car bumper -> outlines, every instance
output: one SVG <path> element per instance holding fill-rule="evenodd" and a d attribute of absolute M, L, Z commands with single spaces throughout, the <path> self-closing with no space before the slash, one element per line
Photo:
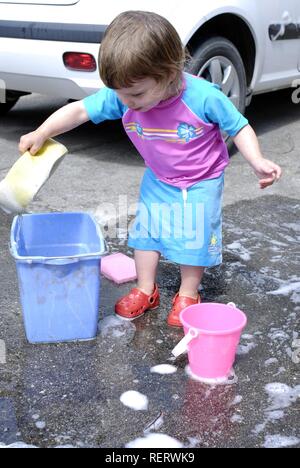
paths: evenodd
<path fill-rule="evenodd" d="M 57 41 L 46 41 L 22 39 L 10 38 L 0 38 L 0 54 L 1 58 L 0 69 L 0 79 L 5 85 L 6 89 L 10 89 L 47 94 L 69 98 L 78 99 L 97 91 L 102 85 L 97 70 L 93 72 L 83 72 L 73 71 L 66 68 L 63 62 L 63 54 L 70 51 L 86 53 L 90 53 L 97 59 L 99 51 L 99 44 L 78 43 Z"/>

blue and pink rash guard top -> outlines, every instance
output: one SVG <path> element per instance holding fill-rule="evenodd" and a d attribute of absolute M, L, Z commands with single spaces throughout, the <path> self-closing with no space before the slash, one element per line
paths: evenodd
<path fill-rule="evenodd" d="M 239 112 L 228 98 L 214 85 L 203 79 L 184 73 L 183 88 L 179 95 L 161 102 L 155 107 L 146 112 L 135 111 L 123 105 L 114 90 L 104 87 L 95 94 L 85 98 L 83 102 L 89 117 L 96 124 L 106 120 L 112 120 L 122 118 L 123 125 L 127 134 L 149 168 L 153 171 L 157 178 L 163 182 L 181 189 L 185 189 L 203 180 L 219 177 L 229 162 L 228 151 L 221 134 L 221 129 L 231 136 L 235 136 L 240 130 L 248 124 L 247 119 Z"/>

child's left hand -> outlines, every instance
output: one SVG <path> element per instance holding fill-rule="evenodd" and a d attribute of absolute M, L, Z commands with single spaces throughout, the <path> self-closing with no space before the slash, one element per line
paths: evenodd
<path fill-rule="evenodd" d="M 260 158 L 252 162 L 252 165 L 255 173 L 259 179 L 260 188 L 263 189 L 273 184 L 274 182 L 279 180 L 282 174 L 281 167 L 269 160 L 264 158 Z"/>

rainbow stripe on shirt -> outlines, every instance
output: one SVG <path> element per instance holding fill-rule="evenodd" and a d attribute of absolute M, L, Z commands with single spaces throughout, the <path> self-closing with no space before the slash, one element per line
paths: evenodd
<path fill-rule="evenodd" d="M 150 128 L 143 128 L 139 123 L 135 122 L 130 122 L 125 124 L 125 129 L 127 133 L 134 133 L 138 135 L 141 139 L 148 140 L 162 140 L 171 143 L 178 143 L 185 144 L 191 141 L 201 137 L 203 133 L 203 127 L 199 127 L 197 128 L 192 125 L 183 122 L 178 125 L 177 130 L 168 129 Z"/>

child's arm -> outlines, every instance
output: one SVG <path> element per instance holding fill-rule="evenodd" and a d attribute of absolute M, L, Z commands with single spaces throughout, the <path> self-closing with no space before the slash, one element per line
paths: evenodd
<path fill-rule="evenodd" d="M 252 167 L 259 180 L 260 188 L 263 189 L 271 185 L 281 177 L 282 171 L 278 165 L 269 160 L 264 158 L 260 149 L 258 140 L 255 133 L 250 125 L 246 125 L 237 135 L 232 138 L 234 142 L 240 152 Z"/>
<path fill-rule="evenodd" d="M 88 114 L 82 101 L 77 101 L 63 107 L 54 113 L 38 128 L 32 132 L 22 136 L 20 140 L 19 147 L 20 152 L 23 153 L 28 150 L 29 150 L 32 155 L 36 154 L 46 140 L 50 138 L 66 132 L 90 120 Z"/>

